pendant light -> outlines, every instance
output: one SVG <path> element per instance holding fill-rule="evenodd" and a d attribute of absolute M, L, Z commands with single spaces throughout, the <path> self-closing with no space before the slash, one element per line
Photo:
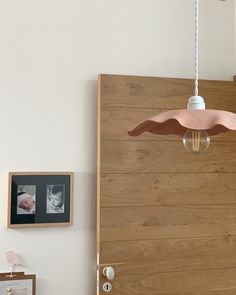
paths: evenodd
<path fill-rule="evenodd" d="M 227 111 L 219 110 L 205 110 L 205 103 L 203 97 L 199 96 L 198 88 L 199 72 L 199 0 L 195 0 L 195 91 L 194 96 L 190 97 L 188 101 L 187 109 L 166 111 L 158 114 L 139 123 L 133 128 L 128 131 L 129 136 L 138 136 L 145 132 L 149 132 L 154 134 L 169 135 L 177 135 L 182 137 L 184 146 L 188 152 L 197 154 L 207 150 L 210 144 L 210 136 L 216 135 L 222 132 L 225 132 L 229 130 L 236 130 L 236 114 Z"/>

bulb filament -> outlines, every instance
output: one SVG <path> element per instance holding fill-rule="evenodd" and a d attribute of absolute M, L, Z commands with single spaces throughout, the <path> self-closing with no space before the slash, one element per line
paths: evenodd
<path fill-rule="evenodd" d="M 192 149 L 194 153 L 198 153 L 200 149 L 201 136 L 201 132 L 196 130 L 193 130 L 192 133 Z"/>

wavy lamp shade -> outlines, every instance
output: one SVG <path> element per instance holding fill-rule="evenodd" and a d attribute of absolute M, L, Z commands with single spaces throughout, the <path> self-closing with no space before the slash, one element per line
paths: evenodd
<path fill-rule="evenodd" d="M 138 136 L 145 132 L 149 132 L 154 134 L 169 135 L 177 135 L 183 137 L 187 130 L 207 131 L 210 136 L 214 135 L 231 130 L 236 130 L 236 114 L 227 111 L 219 110 L 209 110 L 199 109 L 195 110 L 187 109 L 180 110 L 173 110 L 160 113 L 154 116 L 144 120 L 139 123 L 134 127 L 128 130 L 128 134 L 131 136 Z"/>
<path fill-rule="evenodd" d="M 141 122 L 136 126 L 128 131 L 128 134 L 132 136 L 137 136 L 146 131 L 154 134 L 169 135 L 178 135 L 183 137 L 183 143 L 187 151 L 197 154 L 208 149 L 210 142 L 210 136 L 231 130 L 236 130 L 236 114 L 227 111 L 219 110 L 205 110 L 205 103 L 203 97 L 199 96 L 198 82 L 199 78 L 199 0 L 195 0 L 195 92 L 194 96 L 190 97 L 188 101 L 187 109 L 173 110 L 161 113 L 156 115 Z"/>

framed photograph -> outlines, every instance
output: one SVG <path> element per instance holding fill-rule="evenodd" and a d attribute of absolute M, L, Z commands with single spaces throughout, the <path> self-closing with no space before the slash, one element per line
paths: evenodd
<path fill-rule="evenodd" d="M 0 295 L 36 295 L 36 276 L 34 275 L 24 275 L 24 273 L 13 273 L 13 275 L 2 273 L 4 274 L 0 274 Z"/>
<path fill-rule="evenodd" d="M 72 225 L 73 221 L 73 181 L 74 176 L 73 172 L 69 172 L 65 173 L 61 172 L 35 172 L 31 173 L 19 172 L 10 172 L 9 175 L 8 211 L 7 226 L 10 227 L 19 227 L 62 226 Z"/>

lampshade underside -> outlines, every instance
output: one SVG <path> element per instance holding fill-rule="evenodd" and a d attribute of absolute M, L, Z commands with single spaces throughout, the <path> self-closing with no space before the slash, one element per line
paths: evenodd
<path fill-rule="evenodd" d="M 188 129 L 193 130 L 206 130 L 210 136 L 214 135 L 231 130 L 236 130 L 236 114 L 227 111 L 217 110 L 193 110 L 183 109 L 181 110 L 173 110 L 160 113 L 143 121 L 139 122 L 135 127 L 128 129 L 128 134 L 131 136 L 138 136 L 145 132 L 149 132 L 154 134 L 167 135 L 174 135 L 183 136 Z"/>

